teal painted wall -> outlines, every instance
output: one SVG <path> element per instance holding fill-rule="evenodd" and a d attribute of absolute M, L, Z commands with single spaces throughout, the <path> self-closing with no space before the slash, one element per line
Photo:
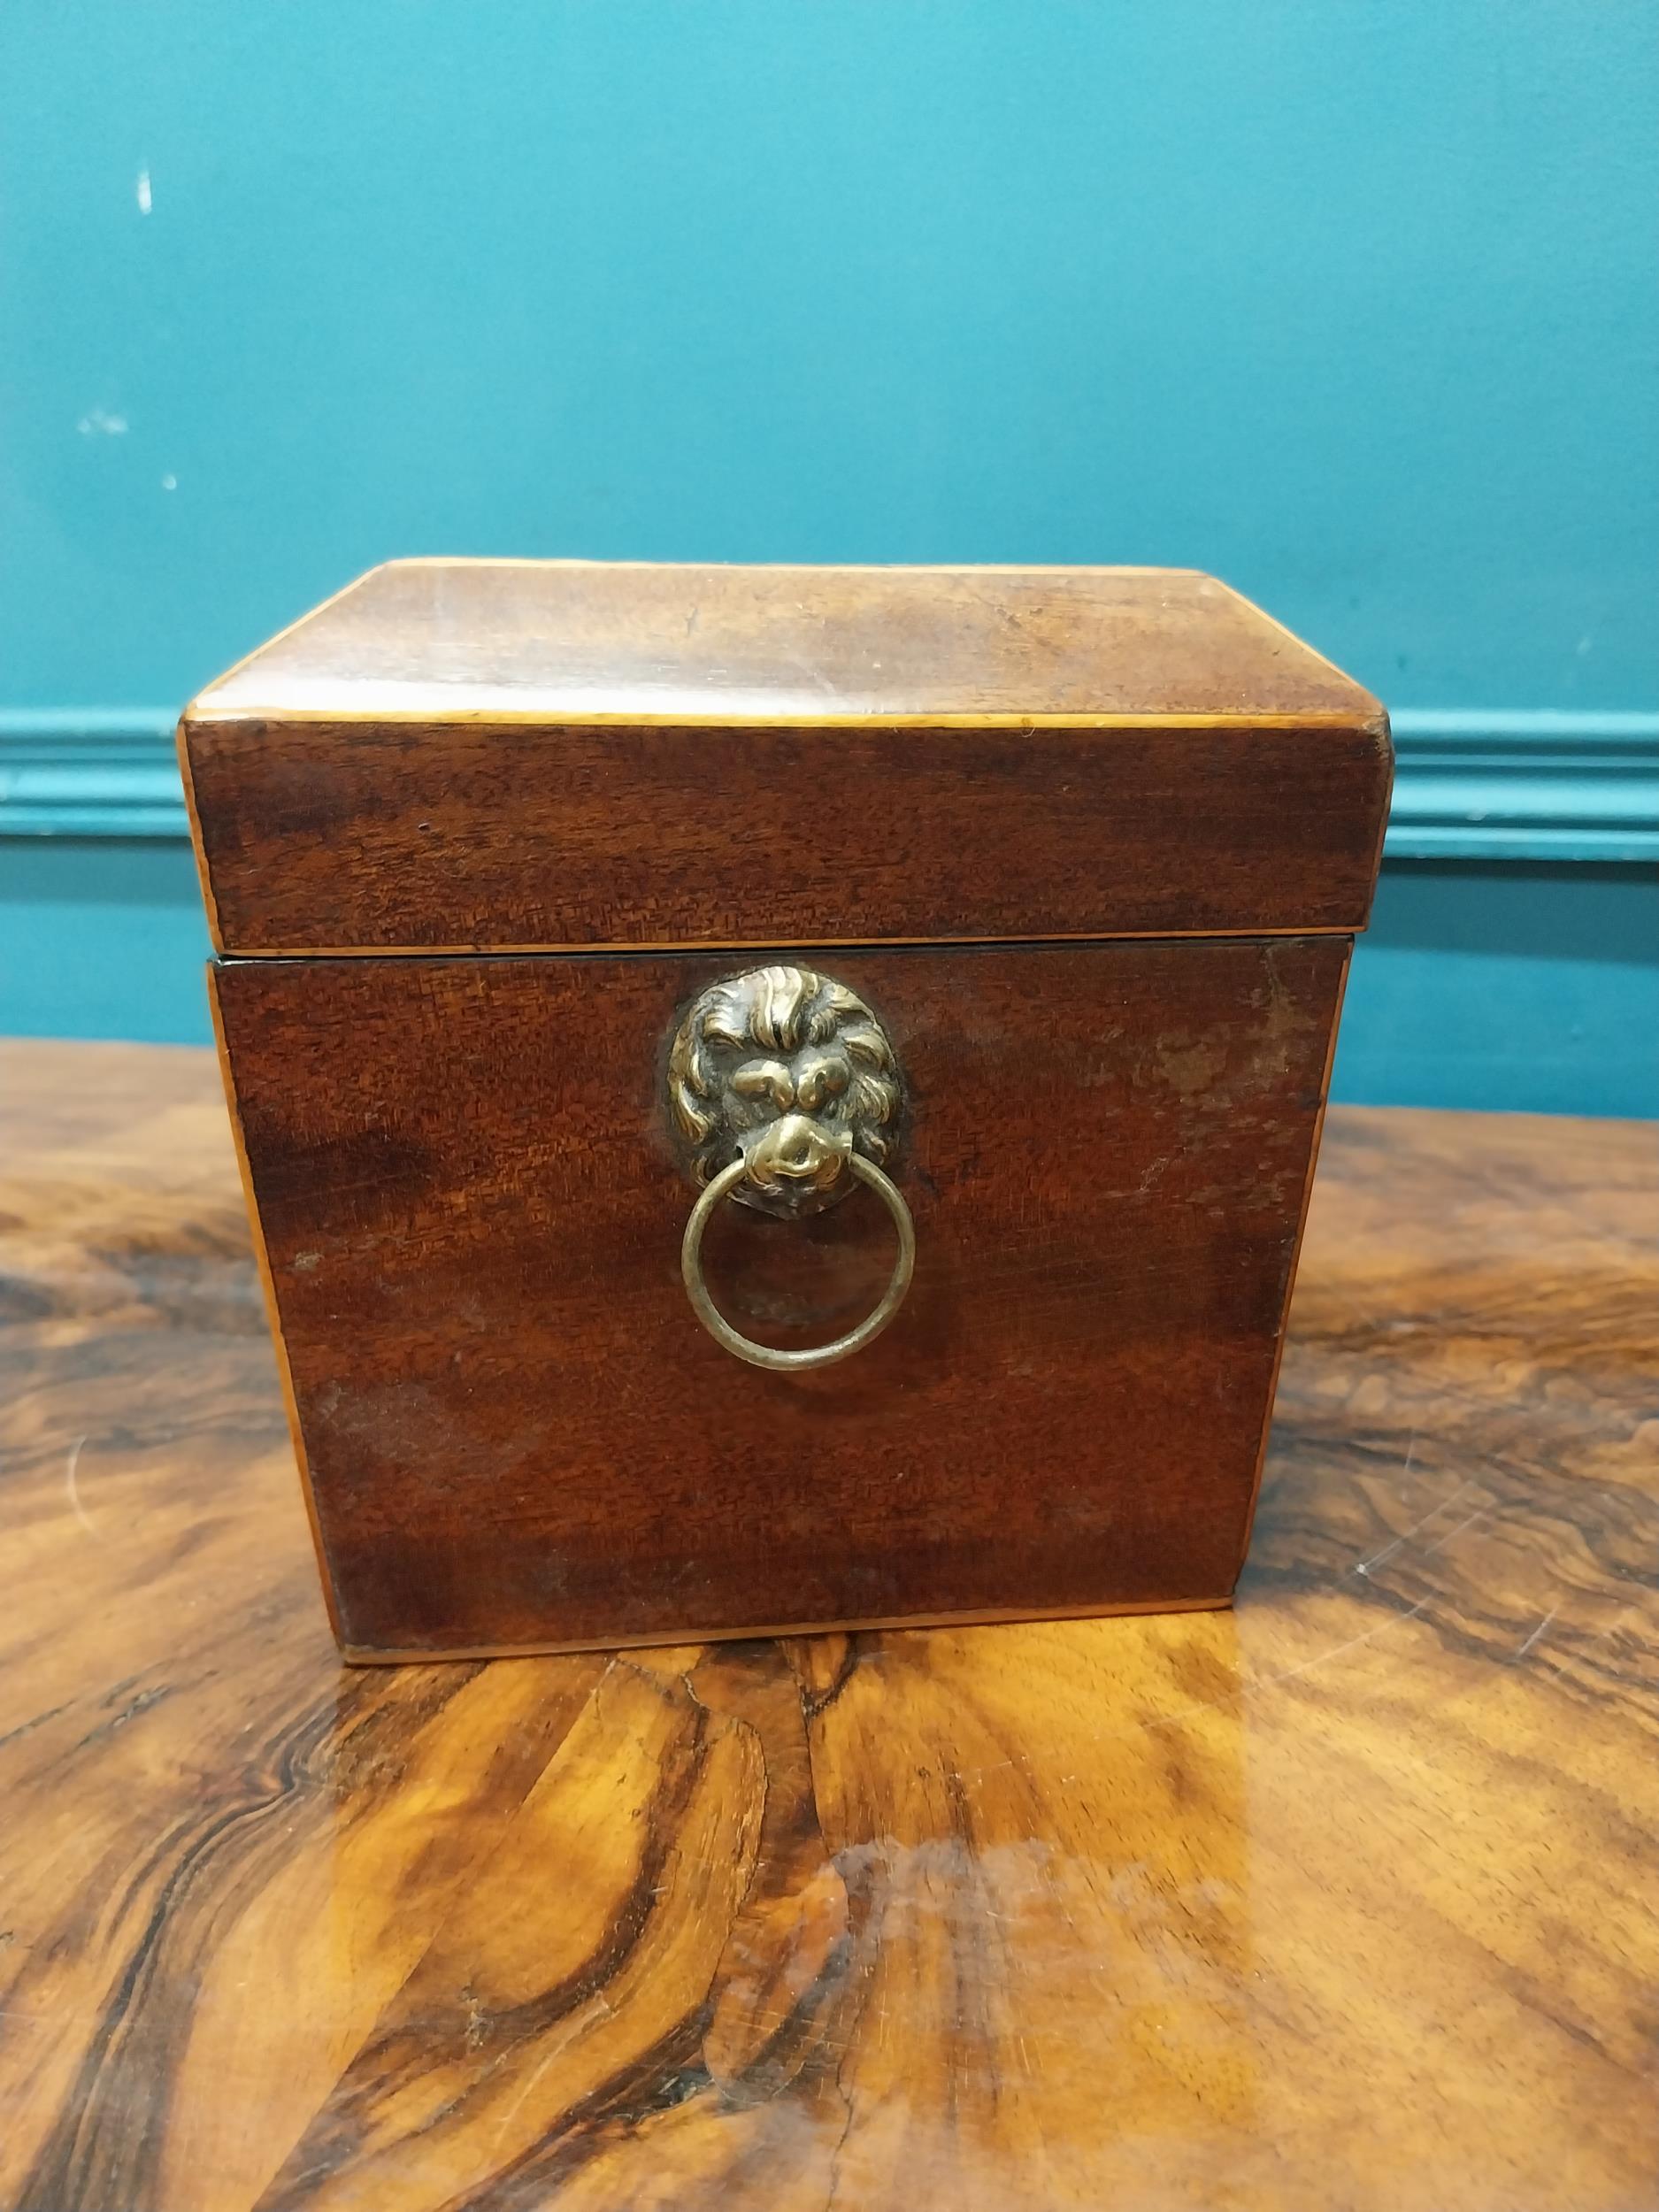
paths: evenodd
<path fill-rule="evenodd" d="M 0 15 L 7 273 L 0 334 L 5 502 L 0 661 L 10 703 L 170 702 L 363 566 L 410 550 L 815 559 L 1164 560 L 1209 566 L 1257 597 L 1399 705 L 1659 704 L 1652 502 L 1659 472 L 1659 14 L 1639 0 L 299 0 L 231 9 L 220 0 L 11 0 Z"/>
<path fill-rule="evenodd" d="M 206 1043 L 211 1036 L 202 970 L 210 948 L 189 847 L 176 841 L 40 839 L 0 844 L 0 1034 L 133 1039 L 156 1042 Z"/>
<path fill-rule="evenodd" d="M 389 554 L 434 551 L 820 559 L 1173 560 L 1226 575 L 1372 685 L 1415 728 L 1394 849 L 1471 865 L 1392 875 L 1353 992 L 1342 1073 L 1371 1095 L 1460 1095 L 1470 1024 L 1412 1015 L 1508 996 L 1551 1102 L 1631 1111 L 1617 1010 L 1659 958 L 1654 878 L 1494 879 L 1482 855 L 1600 862 L 1659 853 L 1659 6 L 1640 0 L 1398 0 L 1321 9 L 1294 0 L 307 0 L 234 10 L 211 0 L 13 0 L 0 14 L 0 1026 L 180 1034 L 180 956 L 194 928 L 177 848 L 85 835 L 166 826 L 111 791 L 166 777 L 75 738 L 76 718 L 134 730 L 350 574 Z M 1626 933 L 1627 957 L 1569 959 L 1516 931 L 1557 895 Z"/>
<path fill-rule="evenodd" d="M 1333 1096 L 1348 1102 L 1648 1117 L 1659 1115 L 1659 883 L 1651 872 L 1596 866 L 1435 863 L 1385 868 L 1370 933 L 1356 949 L 1333 1079 Z"/>

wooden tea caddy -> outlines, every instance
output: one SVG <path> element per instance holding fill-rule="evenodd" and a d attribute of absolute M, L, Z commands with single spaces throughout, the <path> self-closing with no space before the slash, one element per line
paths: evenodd
<path fill-rule="evenodd" d="M 349 1658 L 380 1660 L 698 1640 L 800 1629 L 1225 1605 L 1244 1558 L 1350 949 L 1372 897 L 1392 774 L 1386 718 L 1376 700 L 1223 584 L 1194 572 L 1128 569 L 737 567 L 439 560 L 378 568 L 211 686 L 185 712 L 180 744 L 214 946 L 210 980 L 227 1083 L 332 1619 Z"/>

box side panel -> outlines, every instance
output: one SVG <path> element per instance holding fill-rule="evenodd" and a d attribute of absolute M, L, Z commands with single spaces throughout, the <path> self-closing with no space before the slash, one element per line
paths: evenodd
<path fill-rule="evenodd" d="M 241 954 L 729 945 L 737 947 L 1355 931 L 1370 908 L 1392 771 L 1386 726 L 1216 723 L 1103 727 L 549 726 L 526 722 L 188 721 L 183 741 L 221 948 Z"/>
<path fill-rule="evenodd" d="M 196 799 L 188 720 L 181 719 L 175 732 L 175 746 L 196 873 L 202 894 L 211 949 L 218 954 L 226 949 L 217 908 L 206 841 Z M 212 999 L 211 979 L 208 990 Z"/>
<path fill-rule="evenodd" d="M 341 1624 L 330 1563 L 319 1519 L 293 1376 L 235 1087 L 234 1066 L 227 1041 L 219 989 L 223 964 L 215 959 L 207 963 L 207 990 L 220 1075 L 224 1088 L 239 1174 L 249 1217 L 251 1241 L 273 1343 L 278 1375 L 331 1627 L 340 1639 Z"/>
<path fill-rule="evenodd" d="M 692 1194 L 673 1157 L 659 1100 L 664 1046 L 683 1002 L 731 966 L 730 956 L 227 963 L 218 977 L 224 1030 L 342 1640 L 359 1654 L 462 1653 L 843 1624 L 1225 1602 L 1241 1560 L 1347 946 L 1340 938 L 825 954 L 821 964 L 869 1001 L 894 1039 L 910 1090 L 895 1173 L 915 1214 L 918 1258 L 911 1297 L 885 1337 L 840 1367 L 777 1375 L 731 1359 L 695 1321 L 679 1277 L 680 1240 Z M 892 1263 L 887 1217 L 864 1194 L 803 1225 L 722 1208 L 706 1246 L 716 1297 L 741 1327 L 785 1345 L 825 1340 L 874 1303 Z"/>

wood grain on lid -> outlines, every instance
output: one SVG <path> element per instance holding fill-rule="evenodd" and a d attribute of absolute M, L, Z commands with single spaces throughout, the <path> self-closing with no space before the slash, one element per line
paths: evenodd
<path fill-rule="evenodd" d="M 1355 930 L 1365 924 L 1386 808 L 1392 756 L 1378 703 L 1226 588 L 1186 571 L 686 569 L 622 565 L 431 563 L 380 569 L 209 689 L 186 714 L 180 744 L 217 945 L 241 954 L 910 941 Z"/>
<path fill-rule="evenodd" d="M 1143 569 L 740 566 L 628 563 L 408 561 L 378 567 L 211 686 L 194 704 L 201 717 L 526 715 L 548 721 L 800 722 L 967 717 L 1310 716 L 1362 727 L 1379 717 L 1379 702 L 1237 593 L 1196 571 Z"/>

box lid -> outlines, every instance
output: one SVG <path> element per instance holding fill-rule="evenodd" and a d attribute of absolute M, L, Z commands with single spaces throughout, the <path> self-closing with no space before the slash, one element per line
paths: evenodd
<path fill-rule="evenodd" d="M 1392 771 L 1386 716 L 1375 699 L 1235 592 L 1197 572 L 1124 568 L 824 568 L 428 560 L 373 570 L 205 689 L 185 712 L 180 745 L 216 942 L 236 954 L 955 941 L 1355 929 L 1364 925 L 1374 880 Z"/>

